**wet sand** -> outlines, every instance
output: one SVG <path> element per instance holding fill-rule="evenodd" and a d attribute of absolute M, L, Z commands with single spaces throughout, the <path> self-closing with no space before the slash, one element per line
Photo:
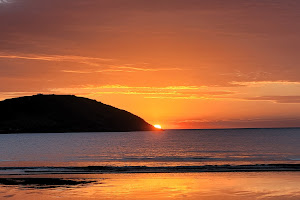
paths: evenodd
<path fill-rule="evenodd" d="M 266 199 L 270 200 L 293 199 L 293 200 L 300 199 L 300 189 L 299 185 L 300 179 L 300 172 L 219 172 L 217 173 L 207 172 L 201 173 L 116 173 L 94 174 L 61 174 L 17 175 L 2 175 L 0 183 L 0 199 L 10 199 L 14 200 L 18 199 L 27 200 L 41 199 L 45 200 L 60 199 L 66 200 L 73 199 L 80 199 L 84 200 L 95 199 L 202 199 L 206 200 L 219 199 L 227 200 L 244 199 Z M 4 179 L 9 182 L 4 183 Z"/>

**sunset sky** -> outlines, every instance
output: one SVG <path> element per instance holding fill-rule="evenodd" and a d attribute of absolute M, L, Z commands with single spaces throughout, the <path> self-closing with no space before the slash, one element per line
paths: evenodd
<path fill-rule="evenodd" d="M 163 128 L 229 128 L 252 127 L 300 127 L 300 1 L 290 0 L 151 0 L 0 0 L 0 100 L 39 93 L 52 94 L 73 94 L 94 99 L 131 112 L 143 118 L 151 124 L 161 124 Z"/>

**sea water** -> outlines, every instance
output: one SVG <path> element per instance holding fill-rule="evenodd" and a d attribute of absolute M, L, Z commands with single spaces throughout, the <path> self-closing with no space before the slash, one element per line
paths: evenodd
<path fill-rule="evenodd" d="M 0 135 L 0 167 L 26 167 L 49 166 L 89 166 L 93 165 L 100 166 L 179 166 L 222 165 L 225 164 L 235 165 L 244 164 L 267 164 L 271 163 L 300 164 L 300 129 L 294 128 L 287 129 L 240 129 L 206 130 L 170 130 L 151 132 L 105 132 L 83 133 L 38 133 L 16 134 L 4 134 Z"/>

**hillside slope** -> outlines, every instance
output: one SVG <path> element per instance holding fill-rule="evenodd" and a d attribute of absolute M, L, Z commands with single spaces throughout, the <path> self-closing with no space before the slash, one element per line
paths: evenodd
<path fill-rule="evenodd" d="M 79 97 L 72 95 L 40 95 L 29 96 L 9 99 L 0 102 L 0 133 L 25 133 L 64 132 L 95 132 L 128 131 L 142 131 L 157 130 L 152 126 L 139 117 L 128 112 L 87 98 Z"/>

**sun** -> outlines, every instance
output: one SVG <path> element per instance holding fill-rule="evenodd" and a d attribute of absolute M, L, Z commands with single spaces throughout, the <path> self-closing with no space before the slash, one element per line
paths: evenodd
<path fill-rule="evenodd" d="M 157 124 L 153 126 L 158 129 L 162 129 L 161 125 Z"/>

